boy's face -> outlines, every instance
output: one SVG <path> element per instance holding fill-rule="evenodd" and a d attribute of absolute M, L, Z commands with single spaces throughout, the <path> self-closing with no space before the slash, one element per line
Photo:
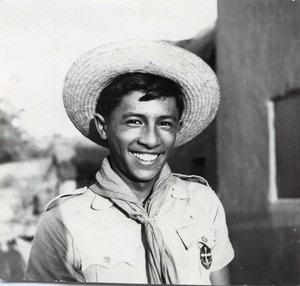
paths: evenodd
<path fill-rule="evenodd" d="M 138 101 L 145 94 L 139 91 L 135 91 L 130 94 L 125 96 L 120 103 L 112 112 L 109 118 L 104 121 L 104 133 L 100 136 L 107 141 L 110 152 L 112 168 L 127 184 L 141 182 L 155 182 L 159 173 L 169 157 L 174 145 L 177 131 L 179 127 L 179 112 L 177 107 L 175 98 L 171 97 L 154 99 L 147 101 Z"/>

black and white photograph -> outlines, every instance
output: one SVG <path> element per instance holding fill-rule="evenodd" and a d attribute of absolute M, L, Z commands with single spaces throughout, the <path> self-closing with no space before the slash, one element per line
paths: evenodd
<path fill-rule="evenodd" d="M 161 284 L 190 285 L 300 285 L 300 0 L 0 0 L 0 283 L 15 283 L 19 285 L 90 284 L 108 285 Z"/>

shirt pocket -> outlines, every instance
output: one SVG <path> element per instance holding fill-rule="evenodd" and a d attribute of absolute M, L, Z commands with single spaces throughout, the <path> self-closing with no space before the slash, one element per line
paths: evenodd
<path fill-rule="evenodd" d="M 188 225 L 180 226 L 176 228 L 176 232 L 179 236 L 185 248 L 188 250 L 192 247 L 196 245 L 199 246 L 199 244 L 208 246 L 211 250 L 213 248 L 216 243 L 215 235 L 212 227 L 208 224 L 194 224 L 192 225 Z"/>
<path fill-rule="evenodd" d="M 82 265 L 82 270 L 84 274 L 85 278 L 87 282 L 119 282 L 118 280 L 124 279 L 125 275 L 130 275 L 130 273 L 134 271 L 137 258 L 138 250 L 140 247 L 139 245 L 131 241 L 115 242 L 111 241 L 107 242 L 100 241 L 99 243 L 94 243 L 88 247 L 90 251 L 85 252 L 81 257 Z"/>
<path fill-rule="evenodd" d="M 192 274 L 197 276 L 197 273 L 204 277 L 204 276 L 208 279 L 210 279 L 204 275 L 208 275 L 214 260 L 212 250 L 216 243 L 214 232 L 212 228 L 209 224 L 196 224 L 192 225 L 188 225 L 177 227 L 176 231 L 185 249 L 184 254 L 186 258 L 186 264 L 193 266 L 189 266 L 193 269 Z"/>

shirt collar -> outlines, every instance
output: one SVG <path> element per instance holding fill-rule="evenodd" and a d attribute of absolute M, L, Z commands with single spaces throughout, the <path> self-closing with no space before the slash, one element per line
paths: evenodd
<path fill-rule="evenodd" d="M 171 192 L 171 196 L 176 199 L 188 199 L 190 198 L 186 182 L 180 178 L 182 177 L 177 174 L 172 174 L 172 175 L 174 179 L 174 183 Z"/>
<path fill-rule="evenodd" d="M 96 194 L 91 204 L 91 208 L 94 210 L 103 210 L 108 208 L 112 206 L 113 204 L 110 200 L 100 196 Z"/>

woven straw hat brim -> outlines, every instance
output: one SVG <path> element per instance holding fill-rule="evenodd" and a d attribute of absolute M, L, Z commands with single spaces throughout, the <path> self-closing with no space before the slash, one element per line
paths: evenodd
<path fill-rule="evenodd" d="M 203 131 L 216 115 L 219 103 L 219 88 L 216 76 L 210 67 L 200 58 L 194 54 L 183 49 L 168 43 L 159 41 L 137 40 L 129 40 L 127 41 L 117 42 L 104 45 L 87 52 L 72 65 L 67 73 L 64 84 L 63 93 L 63 99 L 66 112 L 77 129 L 85 136 L 98 144 L 103 145 L 94 125 L 94 117 L 97 100 L 102 89 L 108 85 L 115 77 L 121 74 L 132 72 L 137 72 L 148 73 L 163 76 L 172 80 L 181 85 L 184 96 L 184 110 L 181 118 L 182 124 L 176 138 L 175 146 L 180 146 L 191 140 Z"/>

